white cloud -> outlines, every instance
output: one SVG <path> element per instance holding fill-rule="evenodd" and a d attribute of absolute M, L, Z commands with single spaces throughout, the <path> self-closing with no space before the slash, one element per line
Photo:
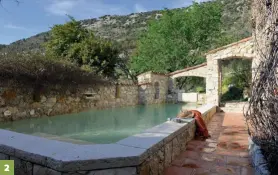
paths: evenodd
<path fill-rule="evenodd" d="M 193 0 L 175 0 L 174 2 L 173 0 L 172 7 L 173 8 L 179 8 L 188 6 L 192 4 L 193 2 Z M 201 2 L 208 1 L 210 0 L 194 0 L 197 2 Z"/>
<path fill-rule="evenodd" d="M 73 1 L 75 0 L 52 0 L 50 4 L 45 8 L 47 12 L 49 12 L 51 14 L 56 15 L 63 16 L 69 13 L 74 7 L 77 3 L 77 0 Z"/>
<path fill-rule="evenodd" d="M 19 30 L 26 30 L 27 32 L 28 29 L 24 27 L 11 24 L 5 24 L 4 27 L 5 28 Z"/>
<path fill-rule="evenodd" d="M 48 0 L 48 2 L 46 5 L 45 9 L 48 14 L 53 15 L 60 16 L 64 16 L 67 14 L 72 16 L 78 19 L 97 17 L 105 15 L 123 14 L 130 13 L 132 13 L 126 8 L 119 4 L 120 5 L 107 4 L 102 1 L 104 0 Z"/>
<path fill-rule="evenodd" d="M 134 4 L 135 12 L 139 13 L 141 12 L 145 12 L 148 10 L 146 8 L 141 5 L 137 3 L 135 5 Z"/>

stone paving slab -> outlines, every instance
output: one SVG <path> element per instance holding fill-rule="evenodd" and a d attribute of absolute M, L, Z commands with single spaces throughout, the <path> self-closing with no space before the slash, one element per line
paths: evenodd
<path fill-rule="evenodd" d="M 251 165 L 250 160 L 248 154 L 248 136 L 246 126 L 245 128 L 244 118 L 242 114 L 234 113 L 216 113 L 208 125 L 209 132 L 211 135 L 211 139 L 203 140 L 196 138 L 188 143 L 186 151 L 180 154 L 178 158 L 173 161 L 171 166 L 165 170 L 164 175 L 234 175 L 251 175 L 255 174 Z"/>

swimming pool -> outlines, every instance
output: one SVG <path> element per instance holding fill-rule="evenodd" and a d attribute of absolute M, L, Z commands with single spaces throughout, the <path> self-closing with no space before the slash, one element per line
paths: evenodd
<path fill-rule="evenodd" d="M 158 105 L 136 106 L 134 107 L 118 108 L 102 110 L 95 110 L 74 114 L 63 115 L 59 116 L 30 119 L 12 122 L 1 123 L 0 128 L 26 134 L 34 135 L 51 139 L 80 144 L 106 144 L 113 143 L 132 135 L 142 132 L 144 130 L 165 122 L 168 118 L 176 116 L 181 108 L 194 109 L 198 108 L 196 104 L 160 104 Z"/>

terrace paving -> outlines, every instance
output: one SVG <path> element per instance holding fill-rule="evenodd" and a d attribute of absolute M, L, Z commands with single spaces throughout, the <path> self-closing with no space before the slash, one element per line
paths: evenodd
<path fill-rule="evenodd" d="M 202 140 L 198 138 L 189 142 L 186 151 L 179 155 L 179 157 L 173 161 L 171 166 L 165 170 L 164 175 L 251 175 L 255 174 L 252 167 L 250 163 L 248 152 L 248 134 L 243 115 L 236 113 L 216 113 L 208 125 L 208 129 L 212 137 L 206 140 Z"/>

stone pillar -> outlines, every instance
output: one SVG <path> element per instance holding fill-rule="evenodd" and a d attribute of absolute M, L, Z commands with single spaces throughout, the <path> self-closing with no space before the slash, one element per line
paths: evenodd
<path fill-rule="evenodd" d="M 213 58 L 208 55 L 207 58 L 207 74 L 206 83 L 206 87 L 207 103 L 210 104 L 219 105 L 220 101 L 219 98 L 219 94 L 220 88 L 219 90 L 220 85 L 219 80 L 220 82 L 219 64 L 219 61 L 215 58 Z"/>
<path fill-rule="evenodd" d="M 218 85 L 219 89 L 219 104 L 221 102 L 222 92 L 222 86 L 223 78 L 222 65 L 222 61 L 220 60 L 218 61 L 219 75 L 219 87 Z"/>

